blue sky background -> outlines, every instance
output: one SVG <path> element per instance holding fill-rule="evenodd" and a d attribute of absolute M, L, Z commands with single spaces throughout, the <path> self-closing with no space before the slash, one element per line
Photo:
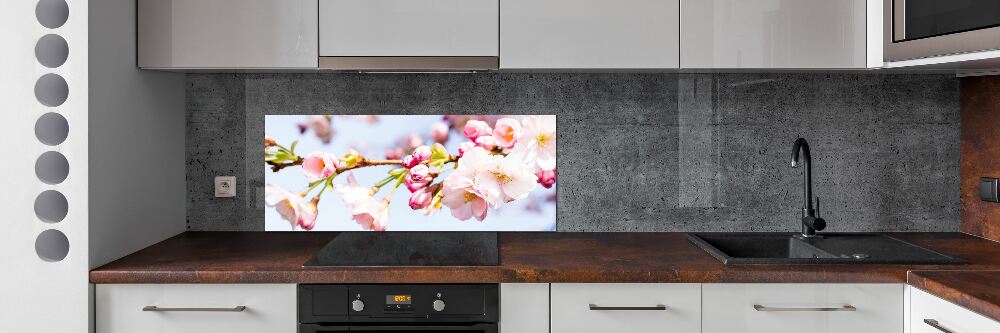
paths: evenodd
<path fill-rule="evenodd" d="M 382 159 L 386 150 L 397 145 L 399 139 L 412 133 L 420 135 L 426 142 L 430 142 L 429 133 L 433 124 L 441 120 L 442 116 L 406 115 L 379 116 L 379 122 L 375 124 L 347 117 L 333 117 L 333 126 L 335 133 L 331 144 L 325 144 L 310 131 L 300 135 L 297 124 L 306 122 L 308 116 L 298 115 L 266 115 L 265 120 L 265 134 L 287 147 L 295 140 L 299 140 L 296 150 L 297 155 L 304 156 L 314 151 L 326 151 L 342 157 L 351 148 L 357 149 L 363 156 L 374 159 Z M 556 186 L 549 190 L 538 185 L 529 198 L 510 203 L 496 210 L 490 209 L 485 220 L 481 222 L 474 219 L 459 221 L 453 218 L 447 207 L 428 217 L 409 208 L 408 201 L 410 193 L 402 184 L 394 193 L 389 212 L 389 231 L 554 231 L 556 224 L 556 203 L 543 201 L 545 197 L 555 194 Z M 319 204 L 319 213 L 314 231 L 359 231 L 364 230 L 352 220 L 338 193 L 328 189 Z M 307 181 L 300 167 L 286 168 L 276 173 L 271 171 L 261 160 L 261 169 L 265 174 L 265 182 L 276 185 L 291 192 L 303 191 L 307 186 Z M 358 169 L 351 171 L 362 186 L 369 186 L 386 176 L 390 166 L 381 166 Z M 265 231 L 290 231 L 292 226 L 271 207 L 266 207 L 265 212 Z M 460 143 L 466 140 L 463 134 L 452 132 L 449 140 L 445 145 L 449 152 L 455 154 Z M 531 200 L 539 204 L 540 211 L 528 211 L 526 206 Z M 376 196 L 379 200 L 393 188 L 391 184 L 384 187 Z M 334 183 L 346 183 L 347 173 L 335 177 Z"/>

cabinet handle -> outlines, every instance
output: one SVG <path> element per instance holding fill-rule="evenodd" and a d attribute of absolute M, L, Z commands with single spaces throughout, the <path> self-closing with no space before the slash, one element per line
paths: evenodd
<path fill-rule="evenodd" d="M 942 332 L 947 333 L 954 333 L 954 332 L 941 326 L 937 320 L 931 319 L 924 319 L 923 322 L 928 325 Z"/>
<path fill-rule="evenodd" d="M 854 306 L 850 305 L 845 305 L 841 307 L 770 307 L 759 305 L 755 305 L 753 306 L 756 311 L 767 312 L 767 311 L 774 312 L 806 311 L 807 312 L 819 312 L 842 311 L 855 311 L 857 310 Z"/>
<path fill-rule="evenodd" d="M 163 312 L 243 312 L 248 307 L 244 306 L 237 306 L 230 308 L 169 308 L 154 306 L 146 306 L 142 308 L 142 311 Z"/>
<path fill-rule="evenodd" d="M 665 305 L 659 304 L 652 306 L 601 306 L 594 304 L 589 304 L 589 309 L 595 311 L 619 311 L 624 310 L 628 311 L 635 310 L 666 310 L 667 308 Z"/>

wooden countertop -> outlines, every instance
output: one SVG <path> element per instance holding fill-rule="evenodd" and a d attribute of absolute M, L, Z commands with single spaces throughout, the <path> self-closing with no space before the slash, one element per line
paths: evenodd
<path fill-rule="evenodd" d="M 929 293 L 998 321 L 1000 321 L 1000 270 L 964 271 L 944 270 L 940 271 L 912 271 L 908 273 L 908 283 L 913 286 Z"/>
<path fill-rule="evenodd" d="M 97 284 L 114 283 L 493 283 L 516 282 L 621 282 L 702 283 L 743 282 L 809 283 L 826 282 L 853 283 L 905 283 L 908 270 L 1000 270 L 1000 243 L 959 233 L 892 233 L 894 237 L 970 261 L 967 265 L 762 265 L 726 266 L 687 240 L 684 233 L 499 233 L 500 266 L 482 267 L 361 267 L 305 268 L 301 265 L 337 234 L 330 232 L 186 232 L 96 269 L 90 273 L 90 281 Z"/>

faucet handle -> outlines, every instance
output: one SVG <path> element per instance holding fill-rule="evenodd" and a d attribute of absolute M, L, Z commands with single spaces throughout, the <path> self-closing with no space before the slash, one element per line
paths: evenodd
<path fill-rule="evenodd" d="M 817 218 L 820 217 L 820 203 L 819 196 L 816 196 L 815 199 L 815 214 Z"/>

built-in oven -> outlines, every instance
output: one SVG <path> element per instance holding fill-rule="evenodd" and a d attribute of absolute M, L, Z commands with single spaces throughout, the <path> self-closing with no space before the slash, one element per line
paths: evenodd
<path fill-rule="evenodd" d="M 899 61 L 1000 49 L 1000 1 L 996 0 L 884 0 L 883 8 L 884 22 L 884 57 L 886 61 Z"/>
<path fill-rule="evenodd" d="M 299 333 L 348 332 L 380 333 L 385 332 L 410 332 L 485 333 L 498 333 L 499 307 L 498 284 L 486 284 L 354 285 L 324 284 L 298 285 L 298 303 Z"/>

